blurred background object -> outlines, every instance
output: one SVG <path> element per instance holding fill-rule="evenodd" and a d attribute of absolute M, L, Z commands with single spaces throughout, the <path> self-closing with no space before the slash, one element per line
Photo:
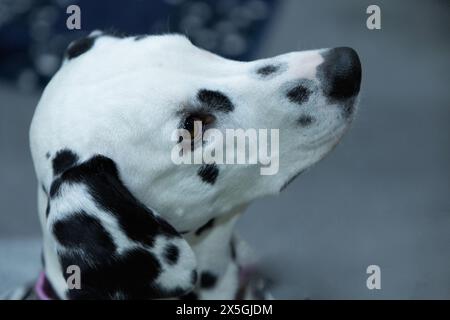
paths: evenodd
<path fill-rule="evenodd" d="M 247 59 L 256 51 L 261 36 L 269 19 L 273 15 L 276 4 L 274 0 L 204 0 L 124 1 L 53 0 L 0 0 L 0 75 L 14 82 L 21 88 L 29 91 L 46 84 L 59 67 L 63 53 L 71 41 L 85 36 L 95 29 L 127 35 L 145 34 L 178 33 L 186 34 L 195 45 L 229 58 L 238 59 Z M 66 26 L 66 7 L 76 4 L 81 8 L 82 30 L 68 30 Z"/>
<path fill-rule="evenodd" d="M 367 0 L 287 0 L 283 1 L 243 0 L 193 1 L 183 0 L 147 1 L 50 1 L 0 0 L 0 292 L 18 285 L 35 276 L 40 266 L 40 233 L 36 210 L 36 185 L 28 144 L 28 127 L 42 88 L 59 66 L 62 53 L 69 42 L 95 29 L 111 30 L 127 34 L 178 32 L 186 34 L 198 45 L 229 58 L 243 60 L 268 57 L 291 51 L 350 45 L 358 51 L 363 65 L 362 95 L 359 113 L 350 131 L 333 153 L 290 185 L 280 196 L 256 201 L 242 218 L 238 227 L 240 233 L 261 257 L 260 271 L 272 279 L 274 298 L 310 299 L 450 298 L 450 95 L 448 88 L 450 77 L 450 44 L 448 38 L 450 27 L 450 2 L 443 0 L 375 1 L 381 8 L 382 30 L 368 30 L 366 8 L 374 2 Z M 65 26 L 65 8 L 70 4 L 79 4 L 82 14 L 82 31 L 68 31 Z M 373 263 L 381 268 L 381 290 L 368 290 L 366 268 Z"/>

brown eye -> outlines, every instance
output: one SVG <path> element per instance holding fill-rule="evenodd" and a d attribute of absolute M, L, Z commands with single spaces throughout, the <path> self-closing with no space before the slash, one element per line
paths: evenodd
<path fill-rule="evenodd" d="M 213 115 L 207 114 L 192 114 L 185 118 L 183 128 L 189 131 L 191 139 L 191 141 L 195 141 L 202 138 L 203 134 L 205 130 L 208 125 L 214 122 L 215 118 Z"/>

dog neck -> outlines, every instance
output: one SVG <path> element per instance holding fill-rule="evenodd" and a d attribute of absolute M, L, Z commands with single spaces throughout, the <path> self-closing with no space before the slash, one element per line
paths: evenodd
<path fill-rule="evenodd" d="M 230 258 L 229 254 L 222 254 L 230 251 L 230 247 L 233 241 L 234 227 L 240 215 L 244 212 L 248 205 L 246 204 L 234 208 L 226 213 L 210 219 L 205 222 L 197 228 L 187 232 L 183 232 L 183 236 L 192 248 L 197 258 L 198 265 L 197 270 L 215 270 L 219 274 L 224 272 Z M 35 288 L 37 293 L 42 292 L 46 293 L 39 299 L 46 296 L 57 297 L 64 296 L 65 281 L 62 274 L 58 260 L 52 249 L 52 242 L 51 238 L 48 234 L 44 233 L 44 267 L 45 271 L 40 276 Z M 41 288 L 51 288 L 51 290 L 45 289 Z"/>

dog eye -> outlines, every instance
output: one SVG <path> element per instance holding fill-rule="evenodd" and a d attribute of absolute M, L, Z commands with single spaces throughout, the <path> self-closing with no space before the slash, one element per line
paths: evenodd
<path fill-rule="evenodd" d="M 215 120 L 215 116 L 208 114 L 191 114 L 185 118 L 183 127 L 189 132 L 192 139 L 191 141 L 195 141 L 202 138 L 203 134 L 206 129 L 208 125 L 212 124 Z"/>
<path fill-rule="evenodd" d="M 203 133 L 203 128 L 201 120 L 192 117 L 188 117 L 185 122 L 185 128 L 189 131 L 191 139 L 193 140 L 197 140 L 201 138 Z"/>

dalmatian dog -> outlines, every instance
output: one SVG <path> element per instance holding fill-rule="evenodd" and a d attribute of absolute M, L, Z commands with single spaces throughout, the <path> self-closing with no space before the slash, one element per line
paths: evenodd
<path fill-rule="evenodd" d="M 38 210 L 43 232 L 43 251 L 44 269 L 41 284 L 52 291 L 51 297 L 61 299 L 156 299 L 160 298 L 215 299 L 256 298 L 254 288 L 242 281 L 241 247 L 233 231 L 234 225 L 249 203 L 256 198 L 279 193 L 292 179 L 324 157 L 338 143 L 354 117 L 361 80 L 361 69 L 358 56 L 354 50 L 345 47 L 288 53 L 271 58 L 247 62 L 232 61 L 198 48 L 182 35 L 118 37 L 97 31 L 69 45 L 62 66 L 47 86 L 36 109 L 30 130 L 30 143 L 38 184 Z M 171 160 L 171 151 L 177 142 L 172 139 L 173 130 L 181 128 L 194 133 L 194 121 L 203 123 L 203 128 L 227 129 L 279 128 L 279 171 L 273 175 L 261 175 L 258 165 L 203 164 L 179 165 Z M 74 266 L 80 270 L 80 287 L 69 286 L 70 271 Z"/>

